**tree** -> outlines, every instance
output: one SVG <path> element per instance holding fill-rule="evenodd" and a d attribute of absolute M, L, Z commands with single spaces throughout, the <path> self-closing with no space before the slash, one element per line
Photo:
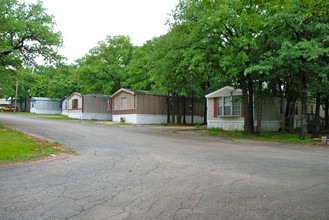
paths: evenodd
<path fill-rule="evenodd" d="M 46 13 L 46 9 L 42 7 L 42 3 L 32 4 L 26 5 L 25 3 L 21 3 L 16 0 L 0 0 L 0 66 L 1 70 L 11 68 L 18 68 L 24 63 L 30 64 L 34 62 L 36 57 L 41 56 L 48 61 L 59 59 L 59 57 L 55 48 L 62 45 L 62 41 L 61 32 L 54 32 L 54 17 Z"/>
<path fill-rule="evenodd" d="M 151 90 L 152 82 L 151 82 L 149 73 L 150 67 L 149 62 L 150 62 L 153 50 L 154 40 L 148 40 L 143 46 L 139 47 L 135 47 L 132 54 L 132 59 L 125 70 L 125 72 L 126 76 L 124 81 L 122 82 L 122 86 L 126 88 L 129 88 L 134 91 L 139 90 Z"/>
<path fill-rule="evenodd" d="M 186 25 L 190 30 L 191 34 L 201 36 L 201 41 L 204 46 L 198 47 L 202 51 L 206 51 L 218 60 L 219 65 L 223 70 L 220 75 L 232 84 L 242 89 L 242 97 L 244 108 L 244 134 L 251 134 L 254 132 L 253 125 L 254 121 L 253 116 L 253 110 L 254 78 L 258 78 L 245 71 L 253 64 L 257 64 L 260 57 L 259 49 L 261 34 L 263 30 L 263 22 L 266 15 L 266 3 L 261 4 L 257 1 L 251 3 L 248 1 L 232 0 L 208 1 L 188 0 L 181 2 L 174 15 L 176 25 Z M 216 61 L 211 64 L 217 65 Z"/>
<path fill-rule="evenodd" d="M 125 77 L 125 70 L 127 66 L 130 62 L 132 58 L 133 47 L 128 36 L 113 36 L 115 37 L 108 36 L 105 41 L 98 42 L 98 45 L 90 50 L 89 53 L 82 58 L 78 60 L 78 68 L 76 74 L 76 78 L 80 87 L 82 93 L 112 94 L 116 91 L 121 88 L 121 84 Z"/>
<path fill-rule="evenodd" d="M 270 19 L 268 25 L 272 27 L 271 32 L 268 36 L 274 44 L 279 46 L 267 51 L 268 65 L 276 66 L 276 72 L 273 74 L 274 78 L 272 84 L 276 83 L 280 90 L 284 87 L 286 91 L 287 99 L 287 110 L 285 115 L 290 117 L 290 132 L 293 125 L 294 103 L 300 98 L 302 106 L 302 116 L 301 131 L 300 138 L 305 138 L 307 134 L 307 100 L 312 92 L 317 98 L 317 113 L 319 112 L 321 95 L 327 86 L 327 84 L 322 82 L 327 80 L 328 63 L 323 60 L 327 59 L 329 48 L 327 36 L 329 31 L 328 26 L 328 3 L 320 0 L 317 5 L 310 1 L 293 1 L 288 3 L 286 10 L 281 9 L 270 15 Z M 318 124 L 319 117 L 316 117 L 316 130 L 319 129 Z"/>

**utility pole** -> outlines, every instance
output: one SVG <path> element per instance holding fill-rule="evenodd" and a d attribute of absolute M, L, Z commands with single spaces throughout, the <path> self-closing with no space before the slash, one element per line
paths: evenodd
<path fill-rule="evenodd" d="M 18 84 L 18 78 L 16 82 L 16 86 L 15 99 L 15 103 L 14 112 L 16 112 L 17 96 Z"/>

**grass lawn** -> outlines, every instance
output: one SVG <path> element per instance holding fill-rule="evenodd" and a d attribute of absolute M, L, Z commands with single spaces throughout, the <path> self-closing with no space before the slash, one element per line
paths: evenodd
<path fill-rule="evenodd" d="M 3 127 L 4 126 L 0 125 L 0 164 L 8 164 L 20 162 L 25 162 L 33 160 L 38 160 L 43 159 L 52 155 L 71 155 L 76 154 L 71 150 L 63 147 L 58 143 L 53 143 L 46 140 L 45 141 L 37 138 L 29 136 L 17 131 Z"/>
<path fill-rule="evenodd" d="M 71 118 L 66 115 L 43 115 L 41 116 L 42 115 L 38 116 L 40 118 L 52 120 L 78 120 L 80 119 L 72 118 Z"/>
<path fill-rule="evenodd" d="M 5 114 L 18 115 L 33 116 L 39 115 L 38 114 L 27 112 L 17 112 L 3 111 L 5 112 L 1 112 L 1 114 Z"/>
<path fill-rule="evenodd" d="M 80 119 L 70 118 L 66 115 L 56 114 L 39 114 L 27 112 L 0 112 L 3 114 L 19 115 L 30 116 L 36 116 L 40 118 L 48 119 L 53 120 L 78 120 Z"/>
<path fill-rule="evenodd" d="M 196 135 L 204 136 L 208 136 L 219 137 L 235 139 L 246 139 L 264 141 L 269 141 L 285 143 L 296 143 L 300 144 L 307 143 L 315 143 L 320 141 L 314 141 L 311 137 L 305 138 L 307 139 L 302 140 L 298 138 L 298 134 L 285 134 L 277 132 L 263 132 L 259 135 L 247 136 L 249 135 L 244 135 L 242 131 L 226 131 L 222 129 L 214 128 L 210 128 L 212 129 L 201 129 L 193 130 L 189 131 L 192 132 Z"/>

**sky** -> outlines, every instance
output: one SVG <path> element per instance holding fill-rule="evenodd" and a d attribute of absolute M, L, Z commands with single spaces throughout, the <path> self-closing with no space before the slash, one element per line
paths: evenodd
<path fill-rule="evenodd" d="M 138 46 L 142 46 L 146 41 L 158 36 L 168 33 L 169 26 L 164 23 L 170 18 L 170 14 L 180 0 L 43 0 L 43 7 L 47 9 L 47 13 L 54 15 L 57 25 L 55 29 L 62 32 L 64 43 L 64 47 L 59 49 L 59 53 L 68 58 L 69 64 L 82 57 L 92 48 L 97 46 L 98 41 L 105 40 L 106 36 L 128 35 L 133 45 Z M 31 3 L 37 3 L 37 0 L 19 0 L 22 2 Z"/>

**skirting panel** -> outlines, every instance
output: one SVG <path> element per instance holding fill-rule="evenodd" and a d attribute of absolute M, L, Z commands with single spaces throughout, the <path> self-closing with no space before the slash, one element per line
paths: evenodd
<path fill-rule="evenodd" d="M 228 121 L 212 120 L 208 120 L 207 125 L 208 128 L 221 128 L 225 130 L 244 130 L 244 121 Z M 279 130 L 281 127 L 281 121 L 262 121 L 262 131 L 279 131 Z M 255 121 L 254 125 L 256 128 L 257 123 Z"/>
<path fill-rule="evenodd" d="M 68 117 L 72 118 L 81 119 L 82 119 L 82 113 L 68 113 Z"/>
<path fill-rule="evenodd" d="M 69 115 L 68 110 L 62 110 L 62 113 L 60 114 L 64 115 L 68 115 L 68 113 Z"/>
<path fill-rule="evenodd" d="M 68 113 L 68 117 L 73 118 L 89 120 L 112 120 L 112 114 L 100 113 Z"/>
<path fill-rule="evenodd" d="M 112 114 L 108 113 L 82 113 L 82 119 L 91 120 L 112 120 Z"/>

